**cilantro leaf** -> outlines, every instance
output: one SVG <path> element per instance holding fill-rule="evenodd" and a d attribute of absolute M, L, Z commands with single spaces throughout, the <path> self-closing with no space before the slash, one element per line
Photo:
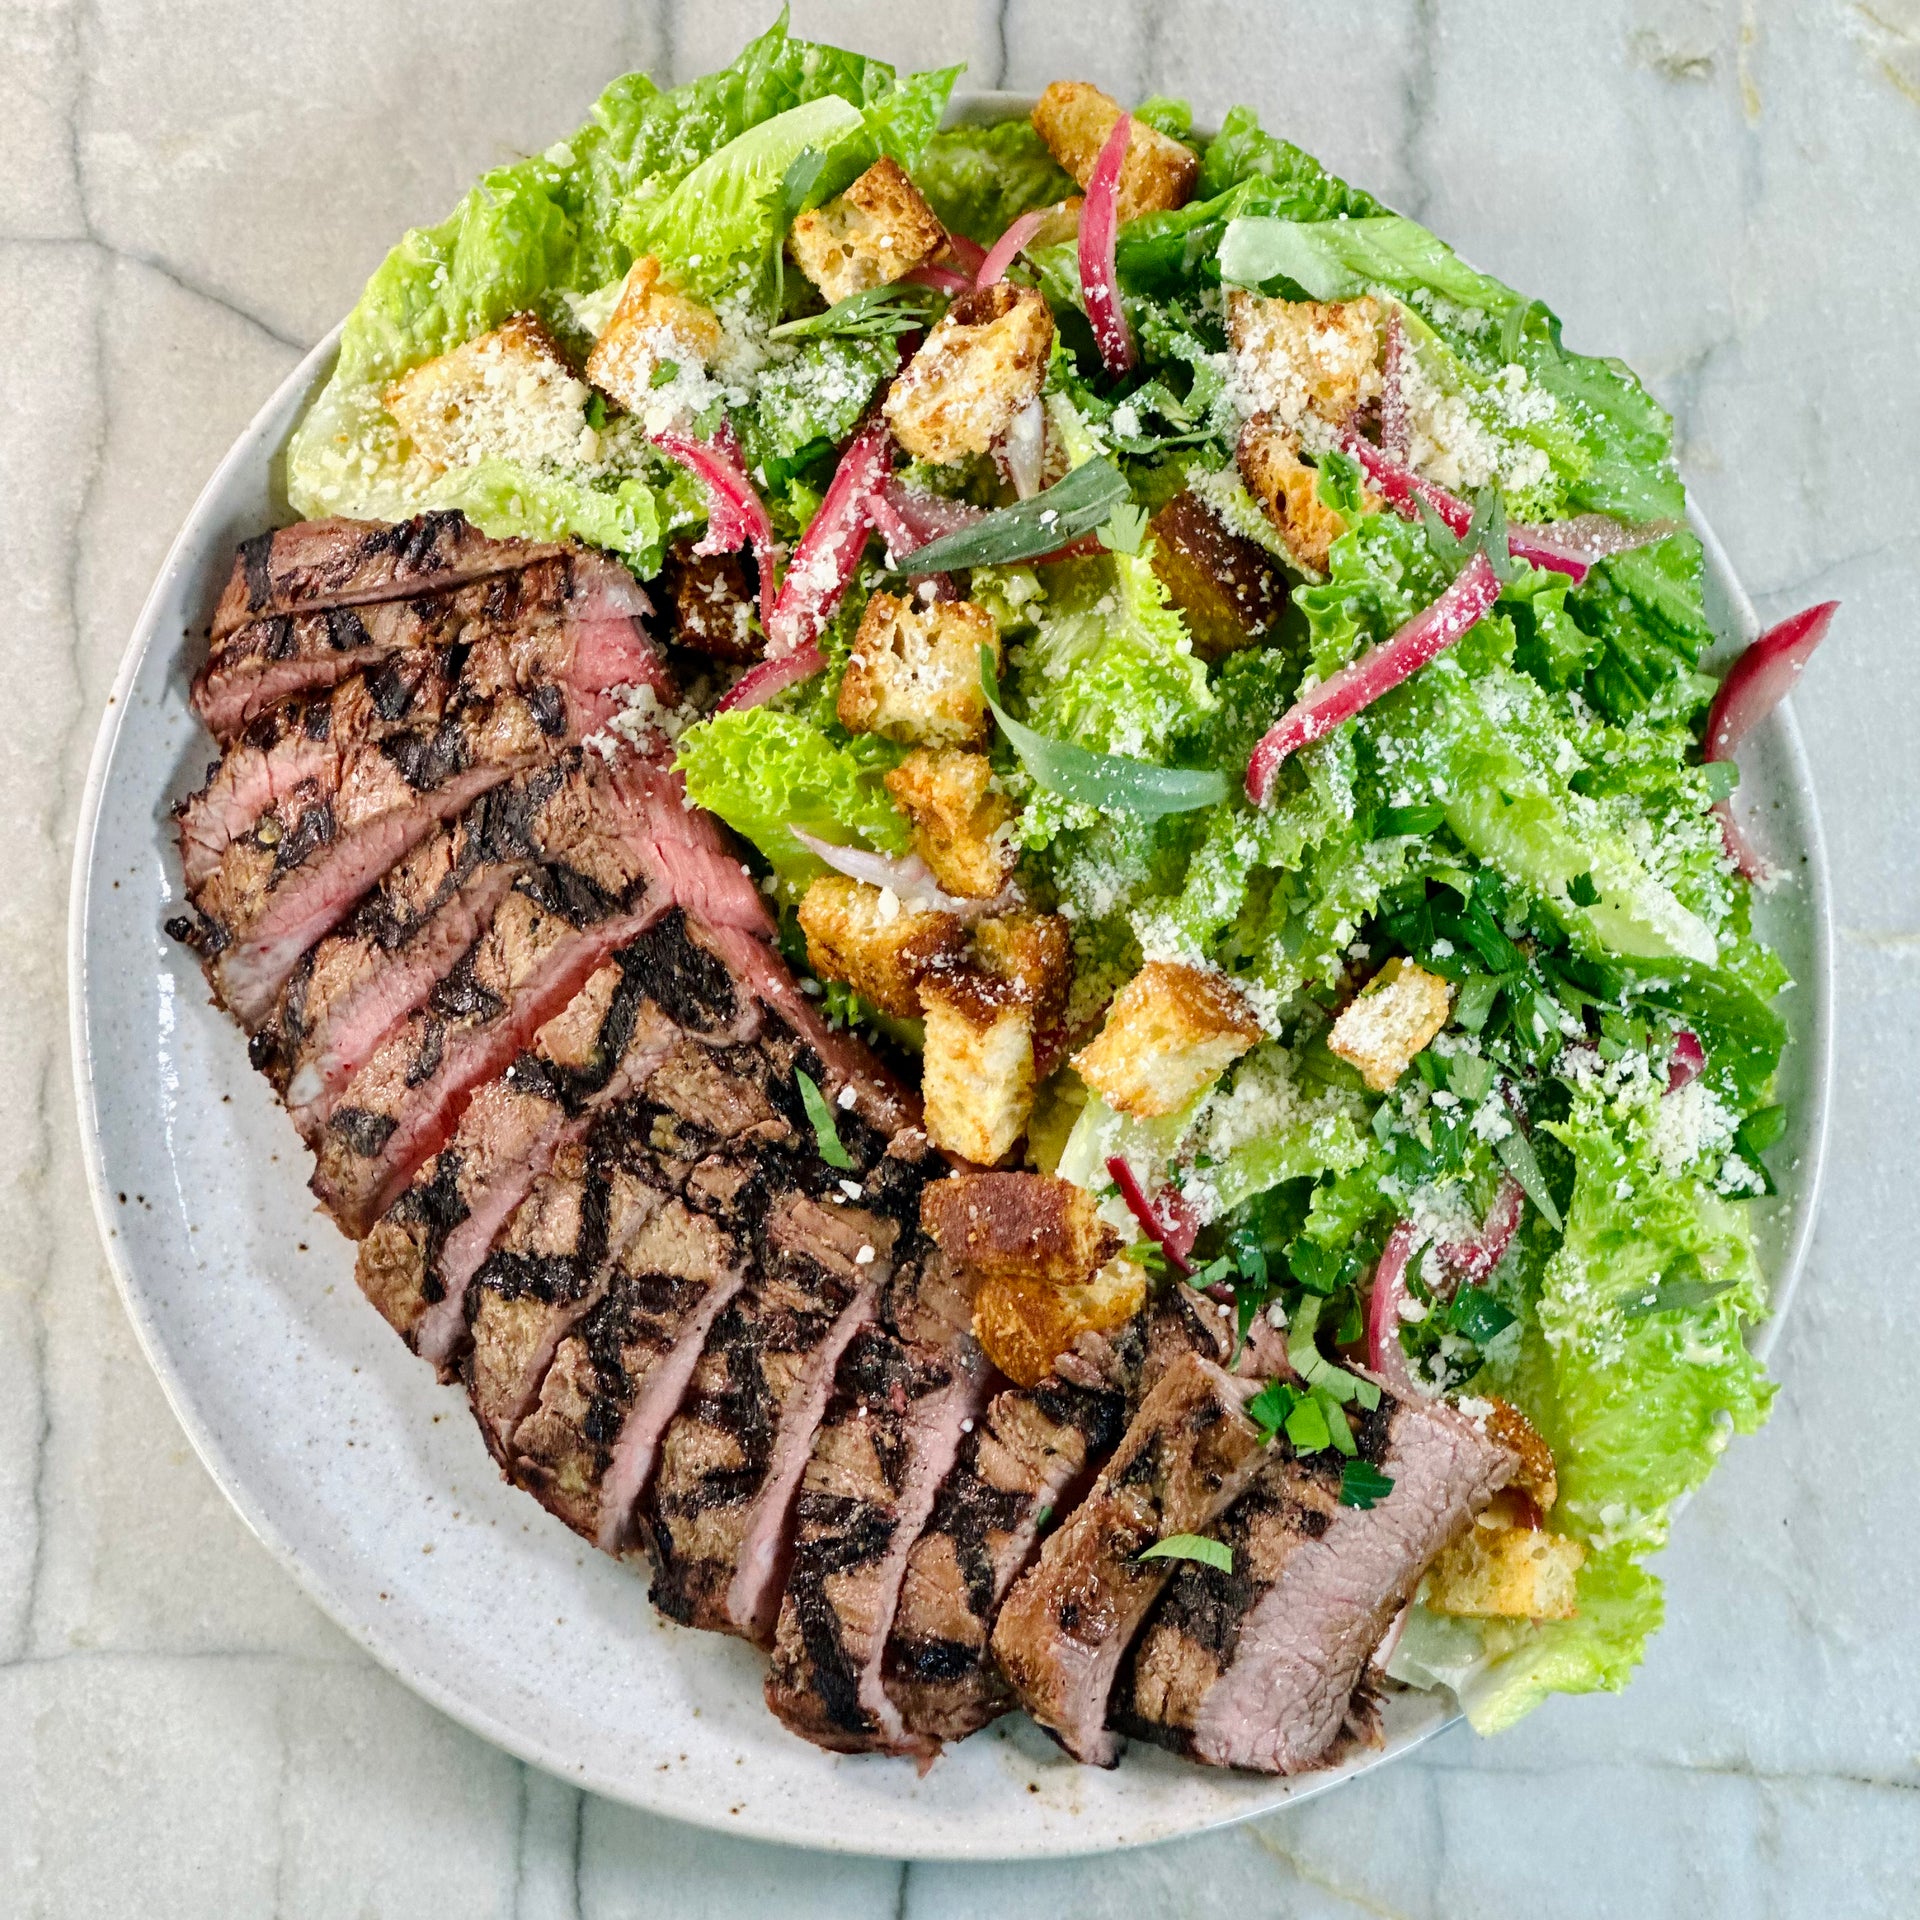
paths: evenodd
<path fill-rule="evenodd" d="M 1514 1313 L 1483 1288 L 1462 1288 L 1456 1296 L 1448 1315 L 1449 1328 L 1483 1347 L 1516 1319 Z"/>
<path fill-rule="evenodd" d="M 1109 550 L 1131 555 L 1139 554 L 1146 534 L 1148 517 L 1143 507 L 1127 502 L 1115 507 L 1106 521 L 1095 530 L 1101 545 Z"/>

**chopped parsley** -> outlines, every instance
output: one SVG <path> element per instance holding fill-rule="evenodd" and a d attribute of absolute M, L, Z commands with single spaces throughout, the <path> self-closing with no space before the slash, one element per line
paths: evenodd
<path fill-rule="evenodd" d="M 1354 1459 L 1346 1462 L 1342 1470 L 1340 1504 L 1362 1510 L 1370 1510 L 1390 1494 L 1395 1484 L 1394 1480 L 1366 1461 Z"/>

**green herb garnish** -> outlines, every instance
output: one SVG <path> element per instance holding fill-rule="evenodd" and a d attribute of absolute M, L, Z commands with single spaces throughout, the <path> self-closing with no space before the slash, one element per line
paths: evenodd
<path fill-rule="evenodd" d="M 1550 1192 L 1529 1138 L 1516 1122 L 1512 1131 L 1496 1143 L 1496 1154 L 1542 1215 L 1556 1231 L 1564 1231 L 1563 1220 Z"/>
<path fill-rule="evenodd" d="M 678 363 L 671 360 L 661 360 L 655 364 L 649 377 L 650 389 L 657 390 L 670 384 L 679 377 L 680 369 Z"/>
<path fill-rule="evenodd" d="M 1227 777 L 1219 771 L 1164 768 L 1123 756 L 1096 752 L 1070 743 L 1053 740 L 1013 719 L 1001 703 L 992 651 L 983 645 L 980 660 L 982 686 L 991 709 L 1024 766 L 1039 786 L 1102 812 L 1122 811 L 1144 818 L 1158 818 L 1218 804 L 1227 797 Z"/>
<path fill-rule="evenodd" d="M 1698 1276 L 1697 1263 L 1693 1263 L 1690 1276 L 1662 1280 L 1650 1295 L 1629 1302 L 1621 1309 L 1625 1318 L 1636 1319 L 1671 1311 L 1693 1311 L 1733 1289 L 1737 1282 L 1732 1280 L 1710 1281 Z"/>
<path fill-rule="evenodd" d="M 1395 1481 L 1364 1460 L 1353 1459 L 1343 1465 L 1339 1500 L 1342 1505 L 1362 1510 L 1370 1510 L 1392 1492 Z"/>
<path fill-rule="evenodd" d="M 816 1082 L 803 1071 L 795 1071 L 807 1117 L 814 1128 L 818 1155 L 826 1164 L 845 1170 L 853 1170 L 856 1164 L 840 1139 L 833 1111 Z"/>
<path fill-rule="evenodd" d="M 1164 1559 L 1179 1559 L 1197 1562 L 1228 1573 L 1232 1570 L 1233 1558 L 1231 1549 L 1223 1543 L 1203 1536 L 1191 1534 L 1177 1534 L 1161 1540 L 1137 1556 L 1139 1560 Z"/>
<path fill-rule="evenodd" d="M 1456 1296 L 1448 1314 L 1448 1327 L 1482 1347 L 1515 1321 L 1514 1313 L 1485 1290 L 1478 1288 L 1463 1288 Z"/>
<path fill-rule="evenodd" d="M 1046 555 L 1108 522 L 1117 509 L 1130 504 L 1128 481 L 1111 462 L 1095 458 L 1074 469 L 1053 485 L 1028 499 L 997 510 L 970 525 L 894 558 L 893 571 L 916 574 L 1010 564 Z"/>
<path fill-rule="evenodd" d="M 1107 521 L 1097 528 L 1096 533 L 1101 545 L 1109 550 L 1129 555 L 1138 555 L 1146 536 L 1148 517 L 1143 508 L 1129 503 L 1114 508 Z"/>
<path fill-rule="evenodd" d="M 1572 878 L 1568 887 L 1569 896 L 1575 905 L 1582 907 L 1591 907 L 1597 904 L 1601 896 L 1590 871 Z"/>
<path fill-rule="evenodd" d="M 819 313 L 783 323 L 770 330 L 770 339 L 813 338 L 831 336 L 873 339 L 892 338 L 923 325 L 936 296 L 931 290 L 909 283 L 896 283 L 852 295 Z"/>

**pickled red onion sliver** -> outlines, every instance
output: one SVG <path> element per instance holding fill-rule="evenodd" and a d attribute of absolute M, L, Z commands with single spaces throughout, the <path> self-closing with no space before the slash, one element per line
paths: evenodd
<path fill-rule="evenodd" d="M 1078 262 L 1083 302 L 1103 362 L 1110 373 L 1122 374 L 1134 367 L 1136 356 L 1117 281 L 1116 258 L 1119 183 L 1132 128 L 1131 114 L 1122 112 L 1103 146 L 1087 183 L 1078 238 Z"/>
<path fill-rule="evenodd" d="M 1442 596 L 1387 639 L 1339 670 L 1302 697 L 1266 734 L 1255 749 L 1246 774 L 1246 791 L 1255 805 L 1266 805 L 1281 764 L 1293 753 L 1317 741 L 1430 662 L 1467 633 L 1496 602 L 1501 584 L 1484 552 L 1476 551 L 1458 577 Z"/>
<path fill-rule="evenodd" d="M 1676 1032 L 1668 1060 L 1666 1093 L 1670 1095 L 1678 1092 L 1704 1070 L 1706 1058 L 1702 1044 L 1696 1034 L 1689 1029 L 1682 1028 Z"/>
<path fill-rule="evenodd" d="M 969 920 L 1004 910 L 1010 899 L 1009 891 L 987 901 L 954 897 L 940 888 L 930 869 L 917 854 L 904 858 L 836 844 L 789 824 L 788 831 L 803 847 L 841 874 L 872 886 L 890 889 L 898 898 L 911 904 Z"/>
<path fill-rule="evenodd" d="M 1396 1394 L 1409 1399 L 1425 1398 L 1414 1386 L 1400 1338 L 1402 1304 L 1408 1300 L 1407 1269 L 1422 1237 L 1411 1221 L 1401 1220 L 1391 1229 L 1375 1269 L 1368 1309 L 1367 1344 L 1369 1366 Z"/>
<path fill-rule="evenodd" d="M 796 548 L 776 602 L 766 623 L 769 660 L 778 660 L 813 643 L 838 606 L 860 560 L 872 522 L 867 501 L 889 475 L 892 448 L 890 432 L 878 413 L 870 417 L 846 447 L 824 498 Z"/>
<path fill-rule="evenodd" d="M 710 442 L 701 442 L 670 428 L 648 435 L 651 442 L 700 481 L 708 493 L 709 525 L 693 552 L 703 555 L 726 553 L 751 545 L 759 571 L 762 624 L 770 632 L 775 599 L 775 558 L 777 550 L 771 521 L 744 468 L 744 459 L 730 424 L 724 421 Z"/>
<path fill-rule="evenodd" d="M 977 269 L 974 285 L 978 288 L 985 288 L 997 283 L 1004 276 L 1019 254 L 1032 239 L 1052 209 L 1036 209 L 1021 215 L 1013 221 L 984 256 Z"/>
<path fill-rule="evenodd" d="M 746 673 L 716 705 L 715 712 L 741 710 L 762 704 L 787 688 L 824 669 L 826 662 L 816 645 L 809 643 L 777 659 L 764 660 Z"/>
<path fill-rule="evenodd" d="M 1190 1255 L 1198 1229 L 1198 1221 L 1184 1197 L 1168 1189 L 1155 1199 L 1150 1199 L 1125 1156 L 1115 1155 L 1107 1160 L 1107 1170 L 1119 1189 L 1122 1199 L 1145 1234 L 1159 1245 L 1169 1262 L 1183 1278 L 1192 1273 Z"/>

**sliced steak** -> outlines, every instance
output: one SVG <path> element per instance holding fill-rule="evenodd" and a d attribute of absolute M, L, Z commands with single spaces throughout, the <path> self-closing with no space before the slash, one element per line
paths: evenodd
<path fill-rule="evenodd" d="M 676 909 L 612 956 L 497 1079 L 474 1092 L 446 1145 L 427 1161 L 363 1243 L 358 1269 L 363 1287 L 423 1356 L 446 1369 L 465 1340 L 465 1291 L 502 1225 L 568 1142 L 583 1136 L 593 1115 L 634 1094 L 701 1029 L 720 1041 L 741 1039 L 757 1023 L 758 1009 L 734 994 L 730 978 L 719 972 L 704 1003 L 673 993 L 678 1019 L 661 1006 L 654 984 L 682 978 L 695 963 L 684 916 Z M 327 1127 L 328 1145 L 337 1132 L 342 1106 Z"/>
<path fill-rule="evenodd" d="M 1107 1703 L 1121 1661 L 1171 1572 L 1171 1562 L 1138 1558 L 1159 1539 L 1207 1529 L 1244 1491 L 1265 1461 L 1262 1436 L 1243 1409 L 1254 1388 L 1191 1350 L 1174 1357 L 1141 1404 L 1118 1448 L 1084 1501 L 1044 1544 L 1038 1562 L 1014 1584 L 991 1635 L 993 1652 L 1022 1706 L 1077 1759 L 1110 1767 L 1118 1761 L 1118 1741 L 1106 1727 Z"/>
<path fill-rule="evenodd" d="M 482 652 L 510 684 L 523 689 L 558 681 L 590 694 L 624 684 L 652 684 L 663 696 L 670 692 L 656 654 L 638 623 L 652 610 L 646 595 L 625 568 L 601 555 L 570 551 L 452 589 L 360 607 L 338 606 L 307 613 L 278 613 L 251 622 L 214 641 L 191 695 L 204 723 L 224 744 L 283 700 L 322 693 L 356 672 L 370 675 L 453 649 Z"/>
<path fill-rule="evenodd" d="M 795 1511 L 795 1546 L 781 1607 L 765 1694 L 774 1711 L 795 1733 L 835 1750 L 933 1753 L 937 1742 L 909 1728 L 885 1684 L 884 1659 L 908 1560 L 963 1443 L 985 1409 L 994 1370 L 971 1335 L 972 1301 L 956 1270 L 923 1234 L 909 1233 L 900 1248 L 876 1324 L 859 1331 L 841 1362 L 832 1399 L 813 1444 Z"/>
<path fill-rule="evenodd" d="M 300 523 L 242 542 L 210 627 L 214 642 L 263 617 L 406 599 L 559 556 L 565 549 L 545 543 L 491 539 L 475 530 L 459 511 L 438 511 L 394 524 L 337 518 Z"/>
<path fill-rule="evenodd" d="M 1255 1487 L 1215 1531 L 1235 1553 L 1231 1573 L 1185 1562 L 1170 1583 L 1114 1700 L 1116 1724 L 1209 1764 L 1291 1775 L 1322 1763 L 1339 1740 L 1371 1653 L 1437 1553 L 1462 1532 L 1515 1470 L 1515 1455 L 1461 1414 L 1441 1403 L 1397 1403 L 1385 1396 L 1357 1433 L 1359 1453 L 1394 1480 L 1391 1494 L 1370 1510 L 1339 1506 L 1340 1465 L 1331 1453 L 1295 1460 L 1280 1442 Z"/>
<path fill-rule="evenodd" d="M 733 1633 L 764 1643 L 773 1632 L 787 1569 L 791 1509 L 842 1353 L 875 1312 L 879 1290 L 890 1274 L 898 1223 L 864 1206 L 824 1203 L 804 1189 L 805 1170 L 768 1148 L 756 1184 L 738 1192 L 733 1205 L 754 1216 L 755 1276 L 717 1318 L 694 1369 L 688 1399 L 663 1436 L 657 1476 L 637 1516 L 656 1566 L 651 1596 L 663 1612 L 685 1624 Z"/>
<path fill-rule="evenodd" d="M 421 843 L 365 897 L 344 924 L 301 957 L 268 1018 L 250 1041 L 250 1058 L 283 1095 L 304 1138 L 310 1138 L 329 1113 L 335 1097 L 407 1015 L 417 1010 L 484 932 L 514 881 L 538 863 L 565 859 L 571 849 L 610 821 L 604 763 L 577 750 L 482 797 L 468 812 Z"/>
<path fill-rule="evenodd" d="M 887 1690 L 909 1731 L 936 1741 L 963 1739 L 1015 1704 L 988 1653 L 989 1632 L 1005 1594 L 1032 1556 L 1045 1522 L 1066 1510 L 1073 1495 L 1117 1442 L 1126 1424 L 1126 1396 L 1116 1387 L 1087 1388 L 1052 1379 L 1034 1388 L 1002 1391 L 961 1445 L 954 1469 L 940 1492 L 924 1531 L 911 1549 L 886 1652 L 884 1674 Z"/>
<path fill-rule="evenodd" d="M 313 1190 L 346 1232 L 357 1237 L 390 1205 L 413 1172 L 446 1141 L 473 1089 L 501 1074 L 621 947 L 636 939 L 668 911 L 668 902 L 649 888 L 632 848 L 619 831 L 588 835 L 568 849 L 572 859 L 534 867 L 517 877 L 484 932 L 411 1014 L 383 1038 L 336 1097 L 312 1141 L 317 1156 Z M 620 1003 L 631 1018 L 637 986 Z"/>

